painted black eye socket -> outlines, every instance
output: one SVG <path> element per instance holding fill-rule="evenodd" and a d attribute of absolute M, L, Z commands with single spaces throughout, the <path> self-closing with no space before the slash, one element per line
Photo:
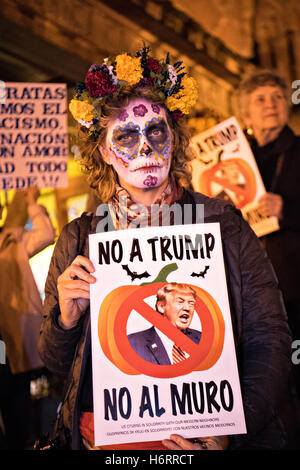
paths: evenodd
<path fill-rule="evenodd" d="M 126 147 L 135 145 L 138 142 L 139 138 L 139 134 L 137 130 L 127 130 L 129 131 L 124 131 L 115 135 L 113 141 L 117 144 L 121 146 L 126 146 Z"/>
<path fill-rule="evenodd" d="M 166 125 L 163 123 L 159 124 L 150 126 L 146 131 L 146 135 L 149 141 L 151 141 L 155 143 L 164 143 L 166 140 L 168 136 L 168 131 Z"/>

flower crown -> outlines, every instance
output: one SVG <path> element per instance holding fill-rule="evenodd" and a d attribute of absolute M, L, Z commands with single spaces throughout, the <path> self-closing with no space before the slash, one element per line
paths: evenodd
<path fill-rule="evenodd" d="M 76 85 L 75 94 L 70 103 L 69 108 L 73 116 L 80 124 L 88 129 L 89 136 L 95 141 L 100 131 L 99 120 L 101 113 L 101 108 L 107 99 L 113 95 L 117 96 L 126 88 L 150 87 L 157 92 L 171 113 L 172 118 L 176 120 L 186 115 L 195 104 L 198 96 L 196 82 L 194 78 L 183 72 L 182 60 L 171 66 L 168 53 L 165 61 L 155 59 L 150 56 L 150 48 L 145 46 L 134 57 L 126 53 L 119 55 L 114 59 L 108 58 L 101 64 L 95 64 L 91 65 L 84 81 Z"/>

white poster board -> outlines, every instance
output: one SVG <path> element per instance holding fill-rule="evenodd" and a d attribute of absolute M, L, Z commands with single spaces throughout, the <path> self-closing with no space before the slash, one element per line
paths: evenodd
<path fill-rule="evenodd" d="M 90 258 L 94 265 L 97 282 L 90 287 L 95 441 L 97 446 L 162 440 L 175 433 L 188 437 L 237 434 L 246 432 L 227 291 L 219 223 L 202 224 L 122 230 L 116 232 L 100 233 L 89 236 Z M 196 303 L 191 328 L 202 336 L 197 344 L 155 309 L 157 290 L 169 282 L 182 283 L 192 287 L 196 293 Z M 167 339 L 180 345 L 187 353 L 187 358 L 177 365 L 162 358 L 161 345 L 166 347 Z M 128 338 L 133 334 L 142 341 L 138 344 L 142 348 L 147 347 L 145 354 L 153 354 L 153 360 L 145 359 Z M 160 339 L 145 341 L 144 335 L 148 330 L 159 332 Z"/>
<path fill-rule="evenodd" d="M 68 144 L 67 119 L 67 91 L 66 84 L 60 83 L 39 83 L 1 82 L 0 91 L 0 190 L 23 190 L 30 186 L 36 186 L 40 188 L 51 187 L 66 187 L 68 183 L 67 172 Z"/>
<path fill-rule="evenodd" d="M 266 191 L 254 157 L 249 144 L 235 117 L 232 117 L 224 121 L 192 138 L 192 145 L 197 157 L 192 162 L 192 182 L 194 190 L 202 193 L 210 197 L 216 197 L 231 202 L 239 209 L 258 237 L 268 234 L 279 229 L 277 217 L 264 217 L 259 213 L 257 201 Z"/>

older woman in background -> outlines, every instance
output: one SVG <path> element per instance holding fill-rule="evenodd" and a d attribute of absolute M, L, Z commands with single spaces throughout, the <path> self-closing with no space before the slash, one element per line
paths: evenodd
<path fill-rule="evenodd" d="M 245 78 L 240 85 L 240 101 L 242 117 L 246 126 L 252 130 L 252 137 L 251 146 L 267 192 L 259 201 L 261 213 L 266 216 L 274 216 L 278 217 L 280 229 L 264 237 L 264 244 L 276 272 L 283 295 L 294 339 L 300 339 L 300 222 L 299 214 L 300 198 L 299 176 L 300 172 L 300 138 L 296 136 L 288 125 L 289 110 L 291 103 L 290 93 L 284 80 L 276 74 L 268 70 L 264 70 L 253 73 Z M 300 370 L 300 365 L 295 367 L 297 374 L 297 389 L 300 397 Z"/>

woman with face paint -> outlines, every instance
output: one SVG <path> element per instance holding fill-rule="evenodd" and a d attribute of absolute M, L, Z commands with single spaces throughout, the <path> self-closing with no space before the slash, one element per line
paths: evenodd
<path fill-rule="evenodd" d="M 112 165 L 117 175 L 121 187 L 127 190 L 134 201 L 152 205 L 168 184 L 169 173 L 172 157 L 172 132 L 168 124 L 166 112 L 164 108 L 143 98 L 136 98 L 126 107 L 122 110 L 121 114 L 108 125 L 105 144 L 101 151 L 104 160 L 108 165 Z"/>
<path fill-rule="evenodd" d="M 197 98 L 196 81 L 184 72 L 181 61 L 171 65 L 168 57 L 160 61 L 151 57 L 149 48 L 145 47 L 134 56 L 125 53 L 91 66 L 84 82 L 78 85 L 70 106 L 71 112 L 80 125 L 79 134 L 82 161 L 90 185 L 100 202 L 108 205 L 109 221 L 102 230 L 114 230 L 164 224 L 159 211 L 162 206 L 176 204 L 184 215 L 185 206 L 193 209 L 188 223 L 197 223 L 197 204 L 204 206 L 204 221 L 220 222 L 229 293 L 237 345 L 245 413 L 248 432 L 246 436 L 217 436 L 191 440 L 174 434 L 162 442 L 149 443 L 148 448 L 181 450 L 283 448 L 285 443 L 281 428 L 274 417 L 288 378 L 290 345 L 290 336 L 275 278 L 259 242 L 240 215 L 232 206 L 191 191 L 189 137 L 183 120 L 195 104 Z M 89 310 L 90 284 L 95 282 L 93 265 L 88 257 L 88 234 L 98 230 L 100 217 L 96 214 L 84 215 L 64 227 L 55 248 L 45 288 L 44 321 L 39 344 L 40 355 L 48 368 L 58 374 L 68 375 L 67 393 L 61 406 L 63 438 L 70 449 L 93 449 L 93 409 Z M 276 365 L 271 366 L 276 355 Z M 169 225 L 176 223 L 171 218 Z"/>

